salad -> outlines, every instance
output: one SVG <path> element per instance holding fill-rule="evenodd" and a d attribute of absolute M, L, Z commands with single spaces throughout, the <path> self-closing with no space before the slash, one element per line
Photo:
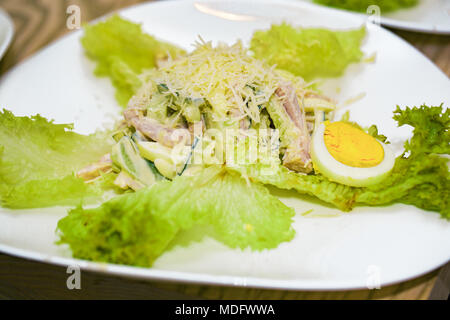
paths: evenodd
<path fill-rule="evenodd" d="M 405 143 L 403 153 L 396 158 L 390 147 L 388 138 L 379 133 L 376 126 L 365 128 L 350 120 L 349 115 L 336 120 L 337 103 L 318 90 L 316 79 L 341 76 L 349 64 L 365 61 L 360 47 L 365 35 L 365 28 L 346 31 L 295 28 L 287 24 L 273 25 L 270 29 L 255 32 L 248 47 L 239 41 L 231 45 L 210 43 L 200 38 L 193 51 L 189 52 L 144 33 L 138 25 L 114 15 L 106 20 L 86 27 L 81 41 L 86 55 L 96 63 L 95 75 L 108 77 L 116 90 L 116 99 L 123 109 L 113 130 L 100 131 L 90 135 L 76 134 L 71 124 L 56 124 L 40 116 L 20 117 L 6 110 L 0 113 L 0 197 L 2 206 L 10 208 L 35 208 L 62 205 L 72 207 L 58 225 L 59 244 L 68 244 L 75 258 L 148 267 L 175 242 L 182 232 L 194 229 L 199 237 L 210 236 L 232 248 L 271 249 L 296 236 L 292 224 L 295 212 L 269 191 L 269 187 L 296 191 L 316 198 L 343 211 L 350 211 L 356 206 L 377 206 L 403 203 L 439 213 L 443 219 L 450 219 L 448 165 L 450 112 L 444 106 L 396 107 L 393 116 L 399 126 L 408 125 L 414 128 L 413 137 Z"/>

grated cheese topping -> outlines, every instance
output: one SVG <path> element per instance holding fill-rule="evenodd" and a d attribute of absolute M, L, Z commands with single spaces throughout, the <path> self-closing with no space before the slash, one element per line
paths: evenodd
<path fill-rule="evenodd" d="M 231 117 L 235 122 L 247 117 L 257 124 L 261 121 L 260 111 L 269 100 L 280 83 L 291 82 L 299 96 L 304 95 L 308 90 L 302 78 L 279 72 L 274 67 L 270 67 L 263 61 L 258 60 L 250 56 L 247 50 L 240 41 L 231 46 L 221 43 L 214 48 L 211 42 L 205 42 L 201 39 L 196 44 L 196 49 L 190 54 L 175 60 L 169 60 L 163 64 L 156 74 L 153 70 L 152 80 L 157 83 L 162 83 L 166 85 L 170 93 L 192 98 L 202 98 L 207 100 L 212 108 L 214 121 L 229 121 Z"/>

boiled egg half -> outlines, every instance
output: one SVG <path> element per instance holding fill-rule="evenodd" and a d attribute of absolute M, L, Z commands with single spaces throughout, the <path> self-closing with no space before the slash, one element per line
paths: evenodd
<path fill-rule="evenodd" d="M 386 145 L 356 126 L 344 121 L 330 122 L 329 121 L 320 124 L 313 134 L 311 149 L 311 156 L 315 170 L 327 177 L 331 180 L 346 185 L 360 187 L 368 186 L 379 182 L 388 176 L 394 165 L 395 161 L 395 156 L 391 149 Z"/>

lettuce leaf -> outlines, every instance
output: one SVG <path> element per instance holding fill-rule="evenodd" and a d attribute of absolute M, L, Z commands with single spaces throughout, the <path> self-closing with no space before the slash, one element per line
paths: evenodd
<path fill-rule="evenodd" d="M 442 105 L 429 107 L 425 105 L 411 108 L 407 107 L 402 111 L 398 105 L 394 113 L 394 120 L 398 121 L 398 126 L 408 125 L 414 127 L 413 137 L 405 143 L 405 153 L 410 152 L 414 155 L 435 153 L 438 154 L 450 154 L 450 134 L 449 130 L 450 124 L 450 113 L 449 109 L 443 110 L 443 103 Z"/>
<path fill-rule="evenodd" d="M 443 110 L 443 105 L 429 107 L 424 104 L 420 107 L 408 108 L 401 110 L 398 106 L 394 113 L 394 117 L 399 126 L 408 125 L 414 127 L 413 136 L 410 140 L 405 142 L 405 152 L 396 159 L 396 163 L 390 176 L 379 184 L 363 189 L 357 197 L 359 203 L 371 205 L 380 205 L 395 202 L 400 202 L 414 205 L 422 209 L 440 212 L 442 217 L 450 220 L 450 176 L 448 168 L 448 158 L 439 155 L 441 154 L 448 155 L 450 151 L 450 109 Z"/>
<path fill-rule="evenodd" d="M 349 10 L 362 12 L 366 12 L 369 6 L 376 5 L 380 7 L 381 12 L 391 12 L 402 8 L 406 8 L 415 6 L 418 2 L 418 0 L 314 0 L 315 3 L 322 4 L 328 6 L 345 9 Z"/>
<path fill-rule="evenodd" d="M 240 176 L 217 167 L 208 167 L 195 177 L 180 176 L 171 181 L 162 181 L 150 187 L 114 198 L 97 208 L 91 209 L 77 208 L 69 212 L 68 216 L 59 221 L 58 226 L 60 237 L 59 244 L 68 243 L 75 258 L 149 267 L 167 248 L 180 231 L 188 230 L 196 226 L 211 227 L 214 231 L 213 236 L 220 241 L 232 248 L 250 248 L 256 250 L 275 248 L 282 242 L 291 240 L 295 233 L 291 225 L 294 210 L 287 207 L 260 185 L 248 183 Z"/>
<path fill-rule="evenodd" d="M 342 75 L 349 64 L 355 62 L 359 62 L 363 56 L 360 48 L 362 41 L 365 37 L 366 31 L 364 27 L 358 29 L 347 31 L 333 31 L 325 29 L 313 29 L 295 28 L 288 24 L 284 23 L 279 25 L 273 25 L 268 31 L 256 31 L 251 40 L 251 48 L 256 58 L 265 60 L 272 65 L 277 65 L 277 68 L 286 70 L 307 80 L 309 80 L 320 77 L 334 77 Z"/>
<path fill-rule="evenodd" d="M 0 113 L 0 197 L 2 206 L 13 208 L 30 208 L 57 205 L 79 204 L 80 199 L 98 196 L 100 192 L 98 185 L 87 185 L 80 179 L 74 176 L 75 171 L 90 163 L 97 161 L 100 157 L 110 151 L 112 143 L 107 133 L 98 133 L 86 136 L 72 132 L 73 124 L 56 124 L 38 115 L 30 117 L 16 117 L 8 109 Z"/>
<path fill-rule="evenodd" d="M 87 55 L 98 63 L 94 73 L 98 76 L 106 76 L 110 78 L 116 90 L 116 98 L 120 105 L 125 106 L 134 93 L 138 90 L 142 83 L 139 77 L 143 70 L 147 69 L 154 68 L 158 59 L 163 59 L 169 56 L 174 57 L 184 53 L 184 50 L 168 43 L 156 40 L 155 38 L 143 32 L 140 25 L 126 20 L 117 15 L 114 15 L 105 21 L 92 25 L 85 25 L 85 33 L 81 41 Z"/>
<path fill-rule="evenodd" d="M 450 219 L 450 176 L 448 168 L 448 159 L 437 154 L 448 154 L 450 144 L 449 127 L 450 123 L 449 119 L 450 113 L 449 109 L 443 110 L 443 106 L 430 107 L 424 106 L 401 110 L 398 106 L 394 113 L 394 119 L 398 121 L 399 126 L 407 124 L 414 127 L 413 136 L 410 140 L 405 142 L 405 153 L 398 157 L 390 175 L 380 183 L 366 188 L 355 188 L 333 182 L 321 175 L 305 175 L 292 172 L 281 166 L 272 168 L 261 165 L 252 165 L 231 168 L 253 181 L 272 185 L 282 189 L 293 189 L 301 193 L 311 195 L 335 206 L 344 211 L 349 211 L 356 205 L 365 205 L 376 206 L 390 204 L 396 202 L 414 205 L 425 210 L 436 211 L 440 213 L 443 218 Z"/>
<path fill-rule="evenodd" d="M 252 165 L 234 166 L 229 169 L 238 172 L 245 177 L 247 177 L 254 182 L 274 186 L 281 189 L 295 190 L 302 194 L 313 196 L 323 201 L 333 205 L 342 210 L 347 211 L 351 210 L 354 204 L 356 195 L 355 188 L 340 184 L 329 180 L 325 177 L 319 174 L 315 175 L 307 175 L 294 172 L 281 165 L 269 166 L 262 164 L 250 164 Z"/>
<path fill-rule="evenodd" d="M 400 157 L 396 159 L 396 163 L 390 176 L 384 180 L 379 184 L 359 190 L 356 199 L 357 203 L 371 206 L 386 205 L 395 202 L 399 202 L 414 205 L 425 210 L 435 211 L 439 212 L 443 218 L 450 219 L 450 178 L 447 163 L 447 159 L 434 155 L 421 154 L 413 157 Z"/>

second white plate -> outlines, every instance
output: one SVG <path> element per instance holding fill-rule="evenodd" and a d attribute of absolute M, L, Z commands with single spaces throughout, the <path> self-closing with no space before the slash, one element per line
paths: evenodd
<path fill-rule="evenodd" d="M 380 21 L 382 25 L 389 27 L 406 30 L 426 33 L 445 34 L 450 34 L 450 0 L 420 0 L 419 4 L 413 8 L 403 9 L 390 13 L 383 14 L 382 11 Z M 313 0 L 292 0 L 295 1 L 304 1 L 313 3 Z M 362 16 L 362 14 L 354 13 Z"/>
<path fill-rule="evenodd" d="M 3 57 L 10 45 L 13 39 L 14 33 L 14 24 L 10 17 L 9 16 L 4 10 L 0 8 L 0 59 L 3 58 Z"/>

